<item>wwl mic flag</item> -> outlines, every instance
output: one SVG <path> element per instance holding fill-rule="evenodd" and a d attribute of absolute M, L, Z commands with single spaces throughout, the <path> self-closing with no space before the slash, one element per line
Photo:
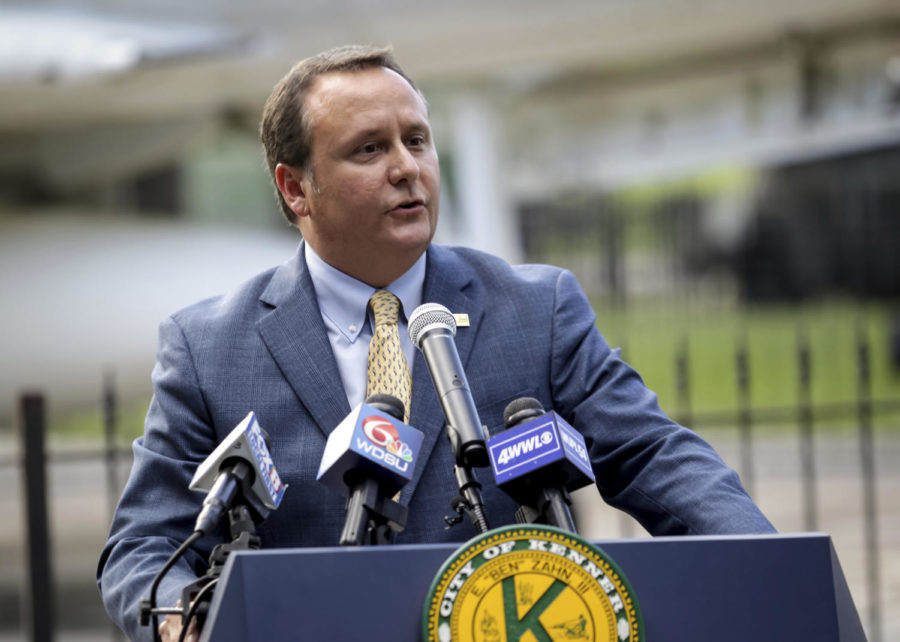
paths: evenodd
<path fill-rule="evenodd" d="M 580 488 L 594 481 L 594 477 L 583 436 L 568 424 L 556 412 L 548 412 L 534 419 L 508 429 L 490 439 L 487 443 L 491 464 L 498 487 L 541 470 L 551 467 L 563 475 L 561 482 L 569 491 Z"/>

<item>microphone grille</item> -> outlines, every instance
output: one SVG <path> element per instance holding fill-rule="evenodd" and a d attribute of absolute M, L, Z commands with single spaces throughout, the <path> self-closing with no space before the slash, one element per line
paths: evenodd
<path fill-rule="evenodd" d="M 511 428 L 530 419 L 539 416 L 545 412 L 539 400 L 531 397 L 523 397 L 514 400 L 507 405 L 504 411 L 504 423 L 507 428 Z"/>
<path fill-rule="evenodd" d="M 443 305 L 436 303 L 426 303 L 416 307 L 409 320 L 408 328 L 410 339 L 417 348 L 421 349 L 420 340 L 424 335 L 426 330 L 438 326 L 449 330 L 451 334 L 455 336 L 456 328 L 456 322 L 452 313 Z"/>
<path fill-rule="evenodd" d="M 402 422 L 405 410 L 403 402 L 395 396 L 382 393 L 378 393 L 369 396 L 365 399 L 365 403 L 385 413 Z"/>

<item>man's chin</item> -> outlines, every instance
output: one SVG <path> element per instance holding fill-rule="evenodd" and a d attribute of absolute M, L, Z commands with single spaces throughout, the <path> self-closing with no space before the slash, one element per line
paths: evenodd
<path fill-rule="evenodd" d="M 434 235 L 434 227 L 429 223 L 417 222 L 419 223 L 403 226 L 394 230 L 394 234 L 392 235 L 391 244 L 395 245 L 397 251 L 414 252 L 421 252 L 425 250 L 431 241 Z"/>

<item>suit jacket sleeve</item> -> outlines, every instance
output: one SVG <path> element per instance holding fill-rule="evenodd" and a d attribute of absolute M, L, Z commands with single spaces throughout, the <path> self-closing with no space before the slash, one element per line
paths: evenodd
<path fill-rule="evenodd" d="M 595 326 L 595 316 L 587 299 L 571 273 L 562 271 L 557 278 L 552 329 L 551 381 L 554 407 L 584 434 L 601 494 L 608 503 L 632 515 L 652 534 L 716 534 L 770 532 L 775 530 L 745 492 L 736 473 L 726 465 L 712 448 L 696 434 L 672 421 L 659 408 L 655 394 L 647 388 L 637 372 L 620 358 L 619 349 L 612 350 Z"/>
<path fill-rule="evenodd" d="M 133 467 L 111 527 L 110 535 L 98 565 L 98 584 L 107 610 L 114 621 L 134 640 L 152 640 L 152 626 L 139 626 L 139 600 L 147 596 L 152 580 L 174 551 L 191 532 L 203 498 L 202 494 L 189 490 L 188 486 L 197 466 L 217 445 L 188 345 L 178 323 L 171 316 L 160 325 L 158 357 L 153 373 L 154 394 L 145 424 L 145 433 L 133 444 L 134 460 Z M 199 541 L 167 575 L 158 592 L 157 606 L 174 606 L 182 588 L 204 572 L 212 545 L 222 537 L 219 533 Z"/>

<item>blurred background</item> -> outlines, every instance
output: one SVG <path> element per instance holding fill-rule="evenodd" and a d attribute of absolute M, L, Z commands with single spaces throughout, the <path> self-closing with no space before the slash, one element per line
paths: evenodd
<path fill-rule="evenodd" d="M 271 88 L 296 60 L 341 43 L 389 44 L 429 99 L 445 185 L 437 241 L 479 247 L 518 262 L 550 262 L 573 270 L 596 306 L 599 328 L 658 392 L 663 409 L 714 443 L 779 530 L 831 533 L 869 640 L 900 640 L 900 35 L 898 0 L 478 0 L 347 0 L 35 1 L 0 5 L 0 461 L 4 520 L 0 520 L 0 640 L 28 639 L 42 626 L 60 640 L 116 640 L 99 602 L 93 572 L 150 396 L 157 324 L 168 312 L 227 289 L 290 256 L 300 239 L 278 212 L 255 133 L 262 105 Z M 583 490 L 577 498 L 579 527 L 590 537 L 646 537 L 640 527 Z"/>

